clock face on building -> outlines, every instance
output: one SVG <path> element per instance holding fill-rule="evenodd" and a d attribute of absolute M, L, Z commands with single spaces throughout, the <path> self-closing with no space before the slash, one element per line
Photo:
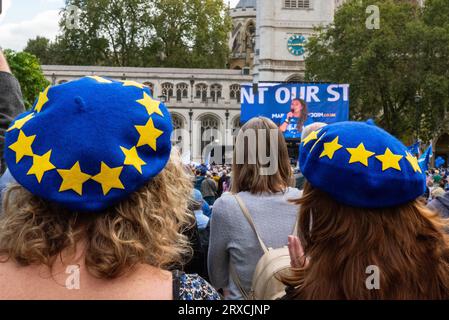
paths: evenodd
<path fill-rule="evenodd" d="M 296 56 L 300 56 L 304 54 L 305 50 L 304 46 L 306 41 L 305 37 L 302 35 L 292 35 L 288 40 L 288 45 L 287 43 L 288 50 L 292 55 Z"/>

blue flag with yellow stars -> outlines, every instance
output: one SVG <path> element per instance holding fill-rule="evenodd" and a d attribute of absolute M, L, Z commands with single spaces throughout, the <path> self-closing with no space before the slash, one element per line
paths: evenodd
<path fill-rule="evenodd" d="M 116 81 L 96 76 L 91 76 L 59 85 L 47 87 L 39 96 L 33 108 L 29 111 L 17 117 L 6 132 L 5 157 L 9 169 L 15 180 L 32 193 L 50 201 L 57 202 L 72 210 L 85 211 L 99 211 L 115 204 L 137 190 L 163 170 L 170 156 L 172 127 L 170 114 L 162 103 L 152 98 L 149 89 L 142 84 L 131 81 Z"/>
<path fill-rule="evenodd" d="M 422 171 L 424 171 L 424 172 L 428 170 L 428 165 L 433 154 L 432 150 L 432 146 L 430 143 L 430 145 L 421 156 L 418 161 Z"/>
<path fill-rule="evenodd" d="M 411 154 L 416 156 L 417 155 L 419 154 L 420 141 L 415 142 L 413 145 L 412 145 L 408 147 L 407 148 Z"/>

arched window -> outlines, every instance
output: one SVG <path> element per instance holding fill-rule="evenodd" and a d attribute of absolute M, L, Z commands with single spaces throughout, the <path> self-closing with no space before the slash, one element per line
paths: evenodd
<path fill-rule="evenodd" d="M 293 74 L 295 75 L 290 76 L 286 81 L 290 83 L 297 83 L 302 82 L 304 81 L 304 77 L 302 75 L 298 74 Z"/>
<path fill-rule="evenodd" d="M 182 131 L 185 125 L 183 117 L 178 114 L 174 113 L 171 113 L 172 122 L 173 128 L 172 145 L 174 146 L 177 145 L 182 155 L 182 144 L 183 140 Z"/>
<path fill-rule="evenodd" d="M 170 101 L 170 98 L 174 96 L 173 93 L 173 87 L 174 87 L 172 83 L 163 83 L 161 87 L 162 87 L 162 95 L 166 97 L 166 101 Z"/>
<path fill-rule="evenodd" d="M 230 99 L 233 100 L 237 100 L 238 103 L 240 103 L 241 93 L 241 88 L 239 84 L 234 84 L 230 86 Z"/>
<path fill-rule="evenodd" d="M 241 125 L 240 124 L 240 116 L 237 116 L 237 117 L 233 119 L 232 126 L 233 129 L 239 129 Z"/>
<path fill-rule="evenodd" d="M 182 101 L 183 98 L 188 98 L 188 89 L 189 87 L 187 83 L 181 83 L 176 85 L 176 99 L 178 102 Z"/>
<path fill-rule="evenodd" d="M 232 51 L 234 53 L 238 53 L 239 51 L 241 46 L 239 42 L 240 42 L 240 32 L 238 32 L 233 42 Z"/>
<path fill-rule="evenodd" d="M 154 93 L 154 84 L 151 82 L 147 82 L 149 81 L 143 83 L 143 84 L 150 89 L 152 96 Z"/>
<path fill-rule="evenodd" d="M 207 90 L 208 88 L 206 84 L 197 84 L 195 88 L 196 88 L 195 93 L 196 91 L 196 98 L 202 100 L 202 102 L 206 102 L 207 100 Z"/>
<path fill-rule="evenodd" d="M 184 127 L 184 121 L 182 117 L 180 115 L 176 114 L 171 114 L 172 120 L 173 129 L 175 130 L 178 129 L 183 129 Z"/>
<path fill-rule="evenodd" d="M 213 102 L 218 102 L 222 95 L 222 86 L 219 84 L 213 84 L 211 87 L 211 97 Z"/>
<path fill-rule="evenodd" d="M 216 136 L 219 128 L 219 124 L 220 122 L 218 118 L 212 115 L 206 115 L 200 119 L 201 121 L 201 135 L 200 139 L 201 139 L 200 143 L 201 147 L 201 152 L 202 154 L 205 148 L 205 147 L 211 143 L 213 143 L 220 137 Z"/>

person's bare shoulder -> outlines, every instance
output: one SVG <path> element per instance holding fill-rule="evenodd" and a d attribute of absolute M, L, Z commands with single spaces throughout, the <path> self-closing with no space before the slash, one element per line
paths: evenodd
<path fill-rule="evenodd" d="M 36 299 L 51 300 L 55 299 L 94 300 L 169 300 L 173 299 L 172 284 L 172 273 L 147 265 L 139 265 L 125 275 L 115 279 L 100 279 L 93 277 L 83 266 L 79 272 L 79 277 L 74 277 L 74 274 L 65 272 L 66 270 L 56 266 L 54 274 L 49 273 L 47 268 L 43 266 L 20 266 L 11 260 L 0 264 L 0 300 L 21 299 Z M 67 283 L 76 285 L 75 289 L 67 287 Z M 69 278 L 70 277 L 78 283 L 72 283 Z"/>

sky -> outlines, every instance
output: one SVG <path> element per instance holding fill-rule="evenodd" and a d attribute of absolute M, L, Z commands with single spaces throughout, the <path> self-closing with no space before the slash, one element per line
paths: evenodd
<path fill-rule="evenodd" d="M 64 0 L 2 0 L 2 11 L 0 15 L 0 47 L 7 48 L 19 51 L 23 49 L 26 45 L 28 40 L 37 36 L 44 36 L 53 40 L 58 33 L 59 13 L 64 6 Z M 229 2 L 233 8 L 240 0 L 222 0 L 227 3 Z"/>

